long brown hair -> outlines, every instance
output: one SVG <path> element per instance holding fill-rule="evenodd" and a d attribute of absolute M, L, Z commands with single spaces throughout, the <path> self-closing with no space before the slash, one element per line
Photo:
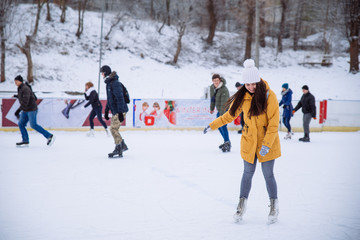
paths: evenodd
<path fill-rule="evenodd" d="M 266 101 L 266 85 L 262 79 L 261 78 L 260 82 L 256 83 L 256 89 L 253 95 L 253 99 L 252 99 L 248 117 L 251 118 L 251 116 L 258 116 L 266 111 L 267 104 Z M 244 84 L 237 92 L 228 99 L 225 105 L 225 109 L 227 108 L 233 103 L 229 110 L 229 112 L 231 116 L 235 116 L 235 113 L 238 108 L 242 106 L 245 94 L 248 92 Z"/>

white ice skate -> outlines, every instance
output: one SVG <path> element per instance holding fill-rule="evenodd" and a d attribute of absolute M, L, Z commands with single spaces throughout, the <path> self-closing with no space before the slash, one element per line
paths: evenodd
<path fill-rule="evenodd" d="M 88 137 L 94 137 L 94 130 L 92 129 L 85 135 Z"/>
<path fill-rule="evenodd" d="M 238 204 L 236 213 L 235 213 L 233 217 L 234 217 L 235 222 L 243 221 L 242 220 L 244 213 L 245 215 L 247 203 L 247 198 L 243 197 L 241 197 Z"/>
<path fill-rule="evenodd" d="M 270 199 L 270 203 L 269 208 L 270 206 L 270 212 L 268 218 L 268 222 L 266 223 L 271 224 L 276 223 L 278 220 L 279 208 L 279 204 L 278 199 Z"/>
<path fill-rule="evenodd" d="M 286 139 L 291 139 L 292 133 L 290 132 L 288 132 L 286 136 L 283 138 L 285 139 L 288 140 Z"/>

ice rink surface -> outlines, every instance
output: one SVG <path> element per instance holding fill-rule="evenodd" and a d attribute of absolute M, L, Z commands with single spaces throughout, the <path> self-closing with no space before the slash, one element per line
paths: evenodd
<path fill-rule="evenodd" d="M 254 176 L 247 210 L 242 223 L 235 223 L 232 218 L 238 202 L 240 181 L 243 169 L 243 161 L 240 156 L 240 134 L 234 131 L 229 132 L 233 147 L 230 153 L 223 153 L 217 148 L 222 141 L 219 131 L 213 131 L 205 135 L 199 131 L 126 131 L 121 133 L 129 149 L 121 159 L 108 159 L 106 155 L 114 149 L 113 137 L 107 137 L 104 131 L 97 131 L 94 138 L 85 137 L 85 132 L 53 132 L 57 137 L 53 146 L 48 147 L 42 135 L 30 131 L 30 146 L 26 148 L 15 148 L 15 143 L 21 140 L 20 132 L 0 132 L 0 240 L 120 240 L 150 240 L 177 239 L 185 240 L 284 239 L 299 240 L 360 239 L 360 179 L 359 175 L 360 163 L 359 150 L 360 132 L 342 133 L 333 132 L 311 133 L 311 143 L 302 143 L 297 140 L 303 133 L 295 133 L 292 140 L 284 140 L 285 133 L 280 132 L 282 155 L 275 163 L 275 175 L 278 186 L 280 212 L 278 224 L 266 225 L 269 208 L 269 202 L 263 177 L 259 165 Z"/>

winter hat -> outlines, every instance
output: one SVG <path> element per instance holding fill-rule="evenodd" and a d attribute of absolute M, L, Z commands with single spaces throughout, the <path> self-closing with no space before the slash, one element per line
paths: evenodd
<path fill-rule="evenodd" d="M 309 90 L 309 89 L 307 85 L 304 85 L 302 88 L 302 89 Z"/>
<path fill-rule="evenodd" d="M 100 72 L 103 72 L 105 76 L 106 76 L 110 75 L 111 71 L 111 68 L 107 65 L 105 65 L 101 67 Z"/>
<path fill-rule="evenodd" d="M 282 86 L 282 88 L 288 89 L 289 86 L 288 83 L 284 83 Z"/>
<path fill-rule="evenodd" d="M 15 77 L 15 80 L 17 80 L 21 82 L 23 82 L 24 81 L 21 75 L 19 75 Z"/>
<path fill-rule="evenodd" d="M 235 87 L 241 87 L 243 85 L 238 82 L 236 82 Z"/>
<path fill-rule="evenodd" d="M 244 84 L 248 83 L 255 83 L 260 82 L 260 77 L 259 70 L 255 67 L 255 63 L 253 59 L 248 59 L 244 61 L 244 68 L 245 68 L 242 75 L 242 79 Z"/>

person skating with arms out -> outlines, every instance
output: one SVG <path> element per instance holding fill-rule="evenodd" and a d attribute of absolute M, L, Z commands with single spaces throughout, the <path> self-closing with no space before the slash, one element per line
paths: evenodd
<path fill-rule="evenodd" d="M 277 191 L 277 184 L 274 175 L 273 168 L 274 170 L 275 159 L 281 156 L 281 150 L 278 132 L 279 120 L 279 110 L 278 101 L 275 94 L 269 87 L 268 83 L 260 78 L 260 74 L 252 59 L 249 59 L 244 62 L 244 69 L 242 78 L 245 87 L 237 91 L 227 102 L 225 106 L 229 106 L 229 110 L 223 115 L 219 117 L 209 124 L 204 130 L 204 134 L 211 129 L 214 130 L 226 124 L 232 122 L 243 110 L 245 126 L 242 132 L 241 143 L 241 155 L 244 165 L 244 170 L 241 182 L 239 203 L 234 217 L 236 221 L 242 220 L 244 214 L 246 210 L 247 202 L 251 188 L 252 179 L 256 168 L 257 161 L 261 162 L 262 171 L 265 179 L 268 195 L 270 199 L 270 211 L 268 217 L 268 223 L 273 223 L 277 221 L 279 211 L 279 207 Z"/>
<path fill-rule="evenodd" d="M 112 72 L 110 67 L 106 65 L 101 67 L 100 71 L 104 79 L 106 86 L 107 100 L 107 104 L 105 110 L 105 119 L 109 121 L 109 110 L 112 113 L 110 131 L 114 139 L 115 144 L 115 148 L 113 152 L 108 154 L 109 158 L 118 157 L 123 157 L 122 153 L 128 149 L 119 131 L 121 124 L 124 120 L 127 112 L 128 112 L 128 107 L 125 101 L 124 93 L 122 84 L 120 83 L 118 75 L 115 71 Z"/>
<path fill-rule="evenodd" d="M 214 74 L 212 77 L 212 81 L 213 83 L 210 88 L 210 113 L 213 114 L 216 107 L 217 112 L 216 117 L 218 117 L 224 114 L 226 110 L 225 109 L 225 104 L 226 102 L 229 98 L 229 92 L 226 86 L 226 80 L 223 78 L 218 74 Z M 226 123 L 225 125 L 220 127 L 219 131 L 222 137 L 223 137 L 224 143 L 219 146 L 220 149 L 224 152 L 230 152 L 231 148 L 231 144 L 227 127 Z"/>
<path fill-rule="evenodd" d="M 18 125 L 22 136 L 22 141 L 15 144 L 18 146 L 27 146 L 29 143 L 29 137 L 26 128 L 27 123 L 30 122 L 30 126 L 35 130 L 43 135 L 47 140 L 47 146 L 51 146 L 55 140 L 55 136 L 49 132 L 39 125 L 37 123 L 37 116 L 38 110 L 36 102 L 36 98 L 31 88 L 26 84 L 25 84 L 23 79 L 21 75 L 17 75 L 14 80 L 17 87 L 18 87 L 17 92 L 17 97 L 20 103 L 20 107 L 15 114 L 19 119 Z"/>

